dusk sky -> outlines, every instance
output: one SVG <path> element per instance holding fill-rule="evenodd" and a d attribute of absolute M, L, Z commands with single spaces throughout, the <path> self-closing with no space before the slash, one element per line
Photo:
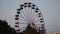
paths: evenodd
<path fill-rule="evenodd" d="M 6 20 L 11 27 L 15 26 L 14 25 L 14 17 L 15 19 L 14 15 L 15 15 L 17 10 L 16 9 L 20 8 L 20 4 L 27 2 L 29 2 L 33 3 L 38 6 L 40 10 L 43 15 L 45 23 L 45 27 L 48 33 L 49 32 L 60 32 L 60 0 L 0 0 L 0 19 L 5 20 Z"/>

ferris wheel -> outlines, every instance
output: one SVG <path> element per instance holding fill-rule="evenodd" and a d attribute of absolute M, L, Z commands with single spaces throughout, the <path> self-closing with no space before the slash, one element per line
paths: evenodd
<path fill-rule="evenodd" d="M 15 15 L 15 24 L 16 32 L 19 32 L 24 30 L 28 24 L 29 23 L 30 23 L 32 28 L 34 28 L 38 29 L 40 27 L 41 30 L 43 30 L 45 26 L 43 16 L 41 12 L 38 7 L 34 4 L 29 2 L 27 2 L 22 4 L 21 4 L 19 9 L 17 9 L 17 11 Z M 31 25 L 34 23 L 36 25 Z"/>

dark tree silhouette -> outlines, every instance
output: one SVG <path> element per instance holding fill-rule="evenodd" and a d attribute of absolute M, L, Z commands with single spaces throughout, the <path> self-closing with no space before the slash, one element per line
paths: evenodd
<path fill-rule="evenodd" d="M 16 34 L 15 30 L 13 29 L 15 28 L 12 28 L 8 25 L 6 21 L 0 20 L 0 34 Z"/>
<path fill-rule="evenodd" d="M 25 30 L 22 30 L 24 31 L 19 33 L 24 34 L 40 34 L 38 33 L 37 32 L 37 31 L 34 27 L 33 29 L 29 23 L 27 27 Z"/>

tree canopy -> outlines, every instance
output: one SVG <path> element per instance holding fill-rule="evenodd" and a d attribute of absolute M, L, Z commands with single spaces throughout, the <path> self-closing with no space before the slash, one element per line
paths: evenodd
<path fill-rule="evenodd" d="M 4 21 L 2 20 L 0 20 L 0 34 L 16 34 L 15 30 L 13 29 L 15 28 L 11 28 L 7 23 L 4 19 Z"/>

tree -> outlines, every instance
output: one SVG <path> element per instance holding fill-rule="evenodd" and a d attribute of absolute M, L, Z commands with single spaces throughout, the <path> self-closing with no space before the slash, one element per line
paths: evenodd
<path fill-rule="evenodd" d="M 34 27 L 33 29 L 29 23 L 27 27 L 25 30 L 23 30 L 22 34 L 37 34 L 37 31 Z"/>
<path fill-rule="evenodd" d="M 0 20 L 0 34 L 16 34 L 15 30 L 13 29 L 15 28 L 11 28 L 7 23 L 4 19 L 4 21 L 2 20 Z"/>

